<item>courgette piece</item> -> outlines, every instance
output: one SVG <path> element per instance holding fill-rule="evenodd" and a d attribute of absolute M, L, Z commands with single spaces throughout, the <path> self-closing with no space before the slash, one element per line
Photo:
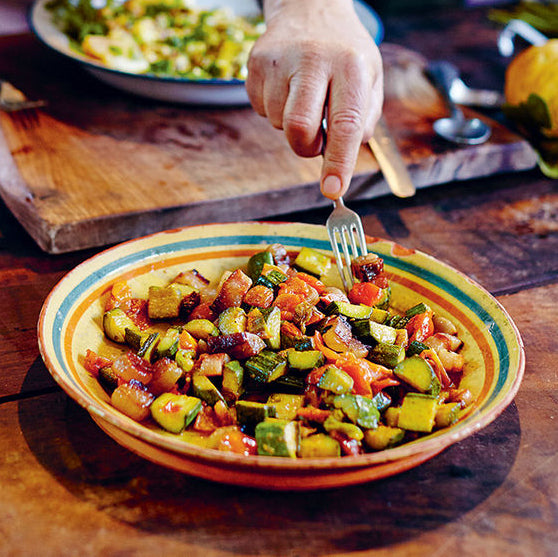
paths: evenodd
<path fill-rule="evenodd" d="M 247 266 L 247 273 L 254 283 L 255 283 L 262 273 L 262 271 L 264 264 L 273 265 L 274 263 L 273 257 L 271 253 L 267 251 L 262 251 L 264 252 L 259 252 L 250 257 Z"/>
<path fill-rule="evenodd" d="M 380 414 L 372 399 L 358 395 L 345 394 L 334 397 L 333 402 L 334 407 L 342 410 L 346 417 L 353 423 L 366 429 L 374 428 L 378 426 Z"/>
<path fill-rule="evenodd" d="M 302 407 L 305 399 L 304 395 L 281 393 L 273 393 L 268 397 L 267 404 L 275 407 L 275 417 L 286 420 L 293 420 L 296 418 L 298 409 Z"/>
<path fill-rule="evenodd" d="M 280 377 L 274 381 L 269 385 L 274 388 L 282 391 L 286 391 L 290 393 L 301 393 L 306 388 L 305 380 L 304 376 L 298 375 L 288 374 Z"/>
<path fill-rule="evenodd" d="M 308 247 L 302 247 L 293 263 L 294 266 L 299 269 L 312 275 L 319 277 L 326 274 L 329 270 L 331 266 L 331 261 L 330 257 L 323 253 Z"/>
<path fill-rule="evenodd" d="M 322 352 L 318 350 L 309 350 L 305 351 L 289 350 L 287 354 L 287 358 L 288 364 L 291 369 L 295 369 L 305 371 L 319 367 L 325 363 L 325 358 Z"/>
<path fill-rule="evenodd" d="M 220 333 L 218 327 L 213 324 L 210 320 L 206 319 L 193 319 L 185 324 L 182 328 L 189 333 L 196 339 L 206 339 L 211 336 L 219 336 Z"/>
<path fill-rule="evenodd" d="M 118 375 L 114 371 L 111 365 L 100 368 L 98 374 L 98 380 L 100 384 L 107 393 L 111 394 L 118 385 L 119 381 Z"/>
<path fill-rule="evenodd" d="M 317 384 L 319 388 L 338 394 L 344 394 L 350 392 L 354 385 L 354 379 L 344 371 L 333 365 L 329 365 L 320 378 Z"/>
<path fill-rule="evenodd" d="M 428 395 L 420 393 L 408 393 L 403 400 L 398 420 L 398 426 L 403 429 L 412 431 L 428 433 L 432 431 L 435 422 L 435 418 L 438 408 L 438 401 L 436 396 Z"/>
<path fill-rule="evenodd" d="M 409 319 L 415 316 L 426 312 L 431 310 L 429 306 L 423 302 L 420 303 L 406 310 L 405 315 Z"/>
<path fill-rule="evenodd" d="M 235 405 L 237 421 L 239 425 L 249 433 L 252 434 L 258 423 L 262 422 L 268 418 L 276 418 L 276 407 L 273 405 L 254 401 L 240 400 Z"/>
<path fill-rule="evenodd" d="M 371 318 L 366 320 L 359 320 L 352 325 L 356 335 L 364 341 L 370 344 L 375 343 L 394 344 L 397 337 L 397 330 L 387 325 L 382 324 L 372 320 Z"/>
<path fill-rule="evenodd" d="M 381 294 L 382 294 L 380 299 L 375 305 L 376 308 L 382 309 L 386 309 L 390 306 L 389 305 L 391 297 L 391 288 L 389 285 L 388 287 L 381 289 Z"/>
<path fill-rule="evenodd" d="M 222 393 L 226 401 L 230 403 L 234 402 L 239 399 L 243 392 L 244 369 L 238 360 L 232 360 L 223 365 L 222 384 Z"/>
<path fill-rule="evenodd" d="M 259 277 L 256 282 L 256 285 L 263 285 L 269 288 L 273 289 L 283 282 L 287 280 L 287 275 L 277 266 L 268 264 L 264 264 Z"/>
<path fill-rule="evenodd" d="M 153 362 L 155 359 L 156 351 L 160 338 L 160 334 L 157 332 L 153 332 L 142 338 L 141 346 L 137 352 L 137 355 L 149 362 Z"/>
<path fill-rule="evenodd" d="M 178 350 L 179 345 L 179 341 L 180 329 L 174 327 L 170 327 L 161 338 L 157 346 L 156 351 L 156 355 L 157 359 L 164 358 L 164 357 L 172 359 L 174 358 Z"/>
<path fill-rule="evenodd" d="M 387 310 L 381 309 L 377 307 L 373 307 L 372 310 L 371 314 L 369 318 L 374 321 L 381 324 L 384 324 L 387 319 L 389 315 L 389 313 Z"/>
<path fill-rule="evenodd" d="M 458 421 L 461 409 L 461 404 L 457 403 L 448 403 L 439 405 L 436 413 L 435 420 L 435 428 L 443 428 L 448 427 L 452 425 Z"/>
<path fill-rule="evenodd" d="M 280 343 L 280 348 L 284 350 L 284 349 L 293 348 L 298 351 L 306 351 L 314 349 L 312 340 L 310 337 L 303 335 L 297 336 L 293 336 L 285 333 L 284 330 L 281 330 L 280 335 L 281 342 Z"/>
<path fill-rule="evenodd" d="M 202 403 L 199 398 L 171 393 L 163 393 L 153 401 L 150 408 L 152 417 L 161 427 L 170 432 L 178 434 L 193 421 L 202 407 Z"/>
<path fill-rule="evenodd" d="M 163 287 L 157 286 L 150 286 L 148 293 L 148 316 L 152 319 L 170 319 L 177 318 L 180 314 L 181 307 L 183 299 L 196 291 L 189 286 L 177 283 L 173 283 Z"/>
<path fill-rule="evenodd" d="M 409 344 L 406 351 L 407 352 L 407 356 L 411 356 L 420 354 L 422 351 L 430 349 L 431 348 L 427 345 L 419 341 L 415 340 L 410 343 Z"/>
<path fill-rule="evenodd" d="M 268 350 L 263 350 L 258 354 L 247 359 L 244 365 L 246 371 L 255 381 L 262 383 L 269 383 L 279 378 L 287 373 L 287 363 L 286 358 L 278 354 Z"/>
<path fill-rule="evenodd" d="M 400 407 L 388 407 L 385 412 L 383 416 L 387 426 L 394 427 L 398 427 L 398 422 L 401 409 Z"/>
<path fill-rule="evenodd" d="M 404 360 L 394 367 L 393 371 L 394 375 L 421 393 L 427 393 L 437 396 L 441 390 L 441 384 L 432 367 L 426 360 L 417 355 L 404 359 Z"/>
<path fill-rule="evenodd" d="M 192 377 L 192 391 L 194 395 L 207 403 L 208 405 L 213 406 L 219 401 L 226 402 L 222 394 L 207 376 L 194 374 Z"/>
<path fill-rule="evenodd" d="M 371 429 L 364 432 L 364 441 L 367 446 L 374 450 L 383 450 L 392 446 L 396 445 L 402 441 L 405 435 L 405 431 L 400 428 L 381 425 L 375 429 Z"/>
<path fill-rule="evenodd" d="M 223 335 L 246 332 L 246 327 L 247 317 L 245 311 L 240 307 L 233 306 L 228 308 L 227 308 L 220 313 L 218 317 L 218 322 L 217 326 Z"/>
<path fill-rule="evenodd" d="M 369 319 L 372 313 L 373 309 L 370 307 L 362 304 L 358 305 L 340 301 L 332 301 L 325 309 L 325 314 L 330 315 L 335 314 L 342 315 L 350 319 Z"/>
<path fill-rule="evenodd" d="M 285 457 L 296 458 L 299 444 L 299 424 L 295 421 L 290 421 L 273 418 L 268 419 L 257 424 L 255 432 L 258 454 L 263 455 Z"/>
<path fill-rule="evenodd" d="M 363 431 L 356 425 L 352 423 L 344 422 L 337 419 L 332 414 L 325 419 L 323 426 L 326 432 L 330 432 L 335 431 L 343 434 L 350 438 L 359 441 L 363 439 Z"/>
<path fill-rule="evenodd" d="M 318 433 L 301 439 L 298 454 L 299 458 L 316 458 L 341 457 L 341 451 L 339 442 L 328 435 L 323 433 Z"/>
<path fill-rule="evenodd" d="M 129 329 L 134 332 L 139 334 L 139 330 L 137 326 L 127 314 L 121 308 L 114 308 L 104 313 L 103 318 L 103 329 L 106 336 L 113 341 L 122 344 L 126 342 L 126 329 Z"/>
<path fill-rule="evenodd" d="M 405 359 L 405 350 L 402 346 L 382 343 L 379 343 L 369 351 L 368 359 L 376 363 L 389 368 L 394 368 Z"/>

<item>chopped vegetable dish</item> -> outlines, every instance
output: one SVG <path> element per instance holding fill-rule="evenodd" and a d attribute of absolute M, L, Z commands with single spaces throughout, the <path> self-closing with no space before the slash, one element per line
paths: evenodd
<path fill-rule="evenodd" d="M 196 7 L 194 3 L 187 0 L 130 0 L 122 2 L 108 0 L 100 4 L 92 0 L 51 0 L 47 5 L 53 16 L 53 21 L 69 38 L 74 49 L 109 68 L 131 73 L 190 79 L 246 79 L 248 55 L 255 41 L 263 31 L 264 25 L 261 19 L 252 21 L 234 14 L 225 8 L 205 10 Z"/>
<path fill-rule="evenodd" d="M 353 273 L 358 280 L 348 294 L 321 281 L 331 266 L 330 257 L 306 246 L 297 253 L 290 252 L 276 243 L 253 255 L 243 267 L 224 272 L 216 286 L 195 269 L 185 270 L 167 284 L 150 286 L 146 299 L 134 297 L 127 283 L 116 282 L 104 302 L 103 330 L 107 339 L 121 346 L 120 355 L 108 358 L 89 350 L 85 356 L 85 367 L 108 393 L 115 408 L 133 419 L 159 428 L 186 441 L 209 448 L 247 455 L 266 455 L 290 458 L 339 457 L 377 451 L 400 445 L 455 423 L 473 399 L 471 391 L 459 387 L 464 367 L 461 341 L 454 323 L 421 302 L 403 312 L 392 309 L 391 291 L 381 258 L 373 253 L 353 260 Z"/>

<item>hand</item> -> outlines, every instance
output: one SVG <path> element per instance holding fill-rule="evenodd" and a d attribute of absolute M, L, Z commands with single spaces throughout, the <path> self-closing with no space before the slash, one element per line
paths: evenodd
<path fill-rule="evenodd" d="M 322 194 L 334 200 L 347 192 L 361 144 L 370 138 L 380 114 L 383 101 L 383 82 L 381 57 L 377 47 L 355 13 L 352 0 L 267 0 L 263 3 L 267 29 L 253 47 L 248 65 L 247 91 L 254 109 L 261 115 L 267 117 L 274 127 L 284 130 L 290 145 L 296 154 L 305 157 L 313 157 L 320 153 L 322 146 L 321 122 L 327 105 L 328 133 L 320 183 Z"/>

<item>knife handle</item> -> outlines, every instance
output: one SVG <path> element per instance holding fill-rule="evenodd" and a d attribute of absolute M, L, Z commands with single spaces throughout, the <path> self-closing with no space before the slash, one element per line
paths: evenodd
<path fill-rule="evenodd" d="M 373 136 L 368 143 L 393 194 L 399 197 L 409 197 L 415 194 L 416 189 L 411 179 L 406 166 L 383 117 L 381 117 L 376 126 Z"/>

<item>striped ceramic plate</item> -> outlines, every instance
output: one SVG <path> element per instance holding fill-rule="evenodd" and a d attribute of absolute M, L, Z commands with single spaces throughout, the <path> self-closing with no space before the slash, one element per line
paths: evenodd
<path fill-rule="evenodd" d="M 38 326 L 40 350 L 49 371 L 66 393 L 87 409 L 98 424 L 117 441 L 145 457 L 165 465 L 200 476 L 227 482 L 276 488 L 304 489 L 361 482 L 394 474 L 422 462 L 492 422 L 513 399 L 520 384 L 524 368 L 524 352 L 518 330 L 503 308 L 489 293 L 463 274 L 423 253 L 403 248 L 389 241 L 369 238 L 369 248 L 383 257 L 392 285 L 392 298 L 402 309 L 425 300 L 436 313 L 449 317 L 458 327 L 466 363 L 462 385 L 473 391 L 475 402 L 457 424 L 411 443 L 384 451 L 352 457 L 321 459 L 285 459 L 273 457 L 247 457 L 212 450 L 189 443 L 180 438 L 131 420 L 114 409 L 102 387 L 84 370 L 83 361 L 87 348 L 109 356 L 119 349 L 104 341 L 101 322 L 104 296 L 116 281 L 126 280 L 136 294 L 145 296 L 149 285 L 165 283 L 181 271 L 194 268 L 215 281 L 224 270 L 238 268 L 252 254 L 271 243 L 281 243 L 294 252 L 306 245 L 331 254 L 325 227 L 295 223 L 264 223 L 252 222 L 197 226 L 160 233 L 125 243 L 100 253 L 68 273 L 52 291 L 43 306 Z M 334 265 L 328 283 L 338 283 Z"/>

